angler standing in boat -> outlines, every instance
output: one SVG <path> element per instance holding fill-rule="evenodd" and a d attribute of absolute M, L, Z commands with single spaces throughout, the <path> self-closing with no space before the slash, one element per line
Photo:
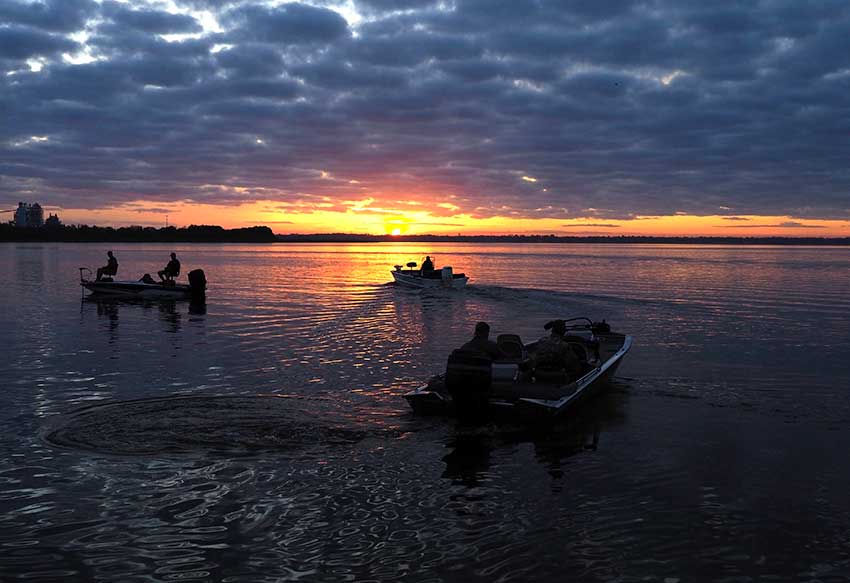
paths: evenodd
<path fill-rule="evenodd" d="M 117 275 L 118 266 L 118 262 L 111 250 L 107 252 L 108 260 L 107 265 L 102 267 L 98 268 L 96 274 L 96 281 L 100 281 L 104 275 L 109 276 L 113 276 Z"/>
<path fill-rule="evenodd" d="M 162 282 L 169 281 L 173 281 L 173 279 L 179 276 L 181 266 L 180 262 L 177 258 L 176 253 L 172 252 L 170 255 L 171 259 L 163 270 L 158 271 L 159 278 Z"/>

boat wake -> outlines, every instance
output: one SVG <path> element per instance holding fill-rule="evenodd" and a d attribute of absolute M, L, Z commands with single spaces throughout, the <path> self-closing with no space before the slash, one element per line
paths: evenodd
<path fill-rule="evenodd" d="M 549 305 L 553 302 L 570 303 L 595 303 L 628 306 L 651 306 L 656 305 L 663 306 L 676 304 L 676 302 L 664 299 L 628 297 L 621 295 L 551 290 L 490 285 L 470 285 L 466 293 L 478 297 L 497 300 L 524 301 L 532 303 Z"/>
<path fill-rule="evenodd" d="M 218 452 L 249 455 L 257 451 L 300 452 L 307 449 L 356 443 L 375 433 L 341 417 L 322 413 L 315 400 L 272 396 L 187 396 L 115 402 L 88 407 L 61 417 L 42 431 L 42 438 L 53 446 L 117 455 L 181 454 L 200 452 Z"/>

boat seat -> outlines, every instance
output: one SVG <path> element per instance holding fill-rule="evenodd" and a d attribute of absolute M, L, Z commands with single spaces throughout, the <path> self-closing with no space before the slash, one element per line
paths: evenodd
<path fill-rule="evenodd" d="M 499 347 L 507 356 L 506 360 L 520 362 L 524 360 L 526 356 L 525 349 L 519 335 L 513 334 L 500 334 L 497 338 L 496 342 Z"/>

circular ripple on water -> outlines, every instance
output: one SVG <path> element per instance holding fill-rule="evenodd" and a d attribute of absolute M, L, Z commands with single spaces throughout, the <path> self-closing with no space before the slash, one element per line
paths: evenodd
<path fill-rule="evenodd" d="M 187 453 L 201 451 L 225 451 L 229 453 L 249 453 L 259 450 L 293 451 L 319 446 L 354 443 L 368 436 L 368 432 L 328 410 L 327 406 L 315 400 L 270 396 L 187 396 L 115 402 L 88 407 L 54 420 L 42 433 L 44 440 L 53 445 L 102 453 L 125 455 L 142 455 L 162 453 Z"/>

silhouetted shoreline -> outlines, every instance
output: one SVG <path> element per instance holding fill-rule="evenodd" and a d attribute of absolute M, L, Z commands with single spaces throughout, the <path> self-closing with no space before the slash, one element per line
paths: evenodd
<path fill-rule="evenodd" d="M 77 225 L 30 229 L 4 224 L 0 226 L 0 241 L 11 242 L 154 242 L 205 243 L 386 243 L 410 242 L 425 243 L 515 243 L 530 244 L 551 243 L 574 244 L 670 244 L 844 246 L 850 245 L 850 237 L 724 237 L 710 236 L 688 237 L 662 236 L 603 236 L 504 235 L 379 235 L 337 233 L 323 234 L 275 234 L 268 226 L 228 229 L 217 226 L 199 225 L 180 228 L 174 227 L 157 228 L 151 227 L 104 227 Z"/>
<path fill-rule="evenodd" d="M 219 226 L 195 225 L 181 228 L 173 227 L 156 228 L 152 227 L 122 227 L 118 228 L 89 226 L 62 226 L 50 228 L 17 228 L 10 225 L 0 225 L 0 241 L 31 242 L 159 242 L 200 243 L 272 243 L 278 240 L 269 227 L 265 226 L 231 229 L 225 229 Z"/>
<path fill-rule="evenodd" d="M 824 246 L 839 245 L 843 246 L 850 245 L 850 237 L 835 238 L 813 237 L 672 237 L 646 236 L 566 236 L 544 235 L 502 235 L 498 236 L 486 235 L 402 235 L 398 236 L 336 233 L 332 234 L 290 234 L 277 236 L 278 242 L 293 243 L 302 242 L 319 243 L 428 242 L 511 243 L 550 243 L 659 244 L 698 244 L 721 245 L 819 245 Z"/>

